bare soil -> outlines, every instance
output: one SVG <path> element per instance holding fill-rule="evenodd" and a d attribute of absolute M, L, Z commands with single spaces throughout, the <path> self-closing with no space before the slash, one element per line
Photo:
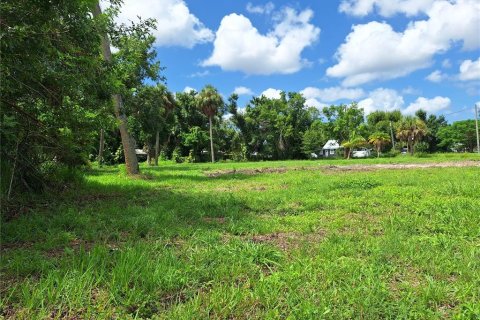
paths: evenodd
<path fill-rule="evenodd" d="M 205 176 L 214 178 L 219 176 L 236 174 L 253 175 L 268 173 L 283 173 L 291 171 L 315 171 L 319 170 L 325 172 L 361 171 L 370 171 L 386 169 L 406 169 L 437 168 L 460 167 L 480 167 L 480 161 L 470 160 L 464 161 L 456 161 L 432 163 L 419 163 L 397 164 L 365 164 L 343 165 L 335 166 L 337 165 L 325 165 L 305 167 L 286 167 L 268 168 L 246 169 L 221 170 L 210 172 L 204 172 Z"/>

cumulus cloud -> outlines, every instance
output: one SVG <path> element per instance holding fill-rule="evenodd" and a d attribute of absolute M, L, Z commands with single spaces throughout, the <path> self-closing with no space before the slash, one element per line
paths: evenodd
<path fill-rule="evenodd" d="M 363 17 L 371 13 L 375 10 L 381 15 L 385 17 L 390 17 L 398 13 L 402 13 L 408 16 L 412 16 L 424 12 L 431 7 L 435 0 L 394 0 L 396 1 L 388 0 L 343 0 L 339 7 L 339 11 L 351 15 Z"/>
<path fill-rule="evenodd" d="M 224 17 L 217 31 L 212 55 L 201 64 L 205 66 L 218 66 L 227 71 L 239 71 L 249 74 L 255 74 L 268 75 L 276 73 L 285 74 L 290 74 L 298 71 L 309 63 L 301 57 L 302 51 L 318 39 L 320 32 L 319 28 L 310 23 L 313 16 L 313 11 L 309 9 L 299 12 L 291 8 L 286 8 L 274 17 L 274 28 L 266 34 L 261 34 L 245 16 L 233 13 Z"/>
<path fill-rule="evenodd" d="M 274 10 L 275 6 L 272 2 L 268 2 L 264 5 L 254 5 L 250 2 L 248 2 L 246 8 L 247 11 L 251 13 L 262 14 L 269 14 Z"/>
<path fill-rule="evenodd" d="M 249 88 L 242 86 L 238 87 L 235 87 L 234 91 L 232 92 L 240 96 L 241 95 L 253 95 L 253 91 Z"/>
<path fill-rule="evenodd" d="M 412 114 L 421 109 L 426 111 L 429 113 L 436 113 L 444 110 L 450 107 L 452 101 L 447 97 L 437 96 L 431 99 L 423 97 L 419 97 L 405 108 L 405 102 L 403 96 L 399 95 L 396 90 L 384 88 L 379 88 L 368 93 L 368 97 L 362 100 L 357 105 L 365 110 L 365 114 L 369 114 L 375 111 L 386 111 L 401 110 L 402 113 L 407 114 Z"/>
<path fill-rule="evenodd" d="M 435 113 L 446 109 L 450 107 L 451 103 L 450 98 L 438 96 L 431 99 L 426 98 L 422 97 L 417 98 L 417 100 L 413 102 L 405 109 L 402 112 L 406 114 L 413 114 L 417 111 L 421 109 L 429 113 Z"/>
<path fill-rule="evenodd" d="M 429 19 L 411 22 L 403 32 L 397 32 L 389 24 L 373 21 L 366 24 L 355 25 L 343 44 L 336 51 L 337 64 L 327 69 L 327 75 L 331 77 L 343 78 L 343 86 L 354 86 L 377 80 L 391 79 L 404 76 L 416 70 L 430 65 L 435 54 L 442 53 L 451 48 L 454 43 L 462 42 L 464 50 L 472 50 L 480 47 L 480 37 L 478 37 L 478 27 L 480 23 L 480 3 L 476 0 L 458 0 L 454 2 L 443 0 L 437 0 L 425 12 Z"/>
<path fill-rule="evenodd" d="M 185 93 L 191 93 L 189 92 L 193 91 L 197 92 L 198 91 L 194 88 L 187 86 L 186 86 L 183 91 Z"/>
<path fill-rule="evenodd" d="M 396 90 L 383 88 L 378 88 L 378 89 L 371 91 L 366 99 L 361 100 L 358 104 L 359 107 L 364 109 L 366 115 L 374 111 L 390 111 L 397 110 L 402 108 L 404 104 L 404 100 L 402 96 L 398 94 Z"/>
<path fill-rule="evenodd" d="M 305 102 L 305 106 L 310 107 L 314 107 L 320 110 L 321 109 L 325 108 L 323 107 L 328 107 L 328 104 L 322 102 L 315 98 L 307 98 Z"/>
<path fill-rule="evenodd" d="M 191 48 L 198 44 L 214 41 L 214 35 L 212 31 L 204 26 L 204 24 L 194 15 L 189 10 L 186 4 L 183 0 L 125 0 L 121 8 L 121 11 L 116 21 L 120 23 L 130 23 L 130 21 L 138 21 L 138 15 L 143 19 L 152 18 L 157 19 L 157 30 L 153 30 L 153 34 L 156 38 L 156 45 L 161 46 L 179 46 Z M 106 1 L 102 1 L 102 6 L 106 6 Z"/>
<path fill-rule="evenodd" d="M 478 59 L 474 61 L 470 60 L 466 60 L 461 63 L 460 68 L 459 78 L 461 81 L 480 80 L 480 56 Z"/>
<path fill-rule="evenodd" d="M 361 89 L 354 89 L 350 88 L 336 87 L 322 88 L 322 89 L 314 87 L 308 87 L 299 92 L 307 99 L 315 99 L 326 102 L 331 102 L 345 99 L 352 100 L 356 100 L 364 96 L 365 92 Z"/>
<path fill-rule="evenodd" d="M 277 89 L 271 88 L 269 88 L 262 92 L 260 96 L 265 96 L 266 98 L 273 99 L 280 99 L 281 97 L 281 93 L 282 91 Z"/>
<path fill-rule="evenodd" d="M 438 83 L 447 78 L 447 75 L 443 74 L 440 70 L 435 70 L 426 77 L 426 79 L 432 82 Z"/>

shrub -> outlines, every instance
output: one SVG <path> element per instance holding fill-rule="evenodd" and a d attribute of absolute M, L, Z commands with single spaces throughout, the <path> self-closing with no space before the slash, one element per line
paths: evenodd
<path fill-rule="evenodd" d="M 429 147 L 428 143 L 424 142 L 417 142 L 414 147 L 414 151 L 417 153 L 427 153 L 429 149 Z"/>
<path fill-rule="evenodd" d="M 382 152 L 381 157 L 387 158 L 391 158 L 396 157 L 401 154 L 400 150 L 395 149 L 391 149 L 391 150 L 385 153 L 383 153 Z"/>

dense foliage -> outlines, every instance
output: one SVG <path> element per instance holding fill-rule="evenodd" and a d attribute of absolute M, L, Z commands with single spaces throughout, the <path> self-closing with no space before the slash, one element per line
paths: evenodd
<path fill-rule="evenodd" d="M 103 122 L 108 122 L 106 115 L 108 107 L 109 94 L 108 71 L 99 54 L 100 41 L 95 20 L 90 16 L 92 1 L 57 0 L 53 1 L 3 1 L 0 5 L 0 14 L 2 18 L 1 37 L 1 127 L 2 191 L 20 187 L 28 190 L 41 188 L 50 183 L 48 172 L 60 166 L 73 167 L 86 163 L 89 149 L 94 135 Z"/>

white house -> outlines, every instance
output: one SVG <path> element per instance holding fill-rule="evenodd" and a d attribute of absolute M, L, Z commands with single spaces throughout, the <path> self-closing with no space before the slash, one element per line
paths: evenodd
<path fill-rule="evenodd" d="M 322 153 L 323 157 L 333 157 L 337 155 L 340 150 L 338 149 L 343 149 L 343 147 L 339 145 L 338 141 L 334 140 L 328 140 L 326 144 L 324 146 L 322 150 Z"/>

